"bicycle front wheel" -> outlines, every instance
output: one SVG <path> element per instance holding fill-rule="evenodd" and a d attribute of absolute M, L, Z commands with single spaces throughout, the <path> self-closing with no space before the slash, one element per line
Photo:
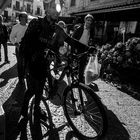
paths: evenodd
<path fill-rule="evenodd" d="M 87 86 L 83 84 L 75 84 L 66 88 L 64 92 L 63 104 L 64 112 L 69 124 L 74 131 L 80 139 L 93 139 L 100 138 L 104 135 L 106 128 L 104 128 L 108 125 L 106 125 L 107 121 L 105 113 L 104 107 L 98 96 L 94 93 L 92 89 Z"/>

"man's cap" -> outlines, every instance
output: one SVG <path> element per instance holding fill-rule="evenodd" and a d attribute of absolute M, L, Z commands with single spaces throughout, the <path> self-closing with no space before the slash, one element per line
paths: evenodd
<path fill-rule="evenodd" d="M 65 27 L 66 25 L 64 21 L 60 21 L 59 20 L 58 25 L 61 24 L 63 24 Z"/>
<path fill-rule="evenodd" d="M 93 20 L 94 20 L 94 18 L 91 14 L 87 14 L 85 17 L 85 19 L 90 18 Z"/>
<path fill-rule="evenodd" d="M 25 12 L 20 12 L 21 15 L 27 15 L 27 12 L 23 11 Z"/>

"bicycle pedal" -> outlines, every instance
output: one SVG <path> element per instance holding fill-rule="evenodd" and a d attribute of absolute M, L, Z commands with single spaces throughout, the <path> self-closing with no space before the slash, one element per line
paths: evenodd
<path fill-rule="evenodd" d="M 72 102 L 77 102 L 78 100 L 79 99 L 72 98 Z"/>
<path fill-rule="evenodd" d="M 47 116 L 46 112 L 42 110 L 40 112 L 40 119 L 46 122 L 48 117 Z"/>
<path fill-rule="evenodd" d="M 76 116 L 81 115 L 81 112 L 76 110 L 74 112 L 75 117 Z"/>

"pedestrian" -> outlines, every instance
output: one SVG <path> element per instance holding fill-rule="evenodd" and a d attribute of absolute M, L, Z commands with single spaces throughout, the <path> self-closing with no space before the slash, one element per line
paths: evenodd
<path fill-rule="evenodd" d="M 60 55 L 64 56 L 68 54 L 67 53 L 70 51 L 70 47 L 65 41 L 63 45 L 59 47 L 59 51 Z M 58 24 L 67 34 L 67 30 L 66 25 L 64 21 L 59 21 Z"/>
<path fill-rule="evenodd" d="M 5 61 L 3 62 L 7 63 L 11 62 L 8 60 L 8 48 L 7 48 L 8 34 L 7 28 L 3 23 L 3 18 L 0 14 L 0 62 L 2 58 L 1 57 L 1 46 L 2 44 L 4 49 L 4 53 Z"/>
<path fill-rule="evenodd" d="M 22 39 L 24 35 L 27 28 L 27 21 L 28 17 L 26 12 L 21 12 L 19 15 L 19 23 L 18 23 L 15 25 L 14 25 L 10 34 L 10 39 L 11 43 L 15 45 L 15 51 L 17 62 L 17 69 L 18 73 L 19 83 L 23 84 L 24 82 L 24 76 L 25 72 L 24 63 L 23 59 L 19 52 L 21 39 Z"/>
<path fill-rule="evenodd" d="M 72 36 L 74 38 L 78 40 L 80 40 L 78 41 L 88 46 L 90 46 L 94 44 L 94 28 L 93 24 L 94 22 L 94 18 L 91 14 L 87 14 L 84 19 L 84 24 L 82 24 L 77 27 L 76 28 Z M 87 63 L 87 56 L 85 56 L 81 58 L 80 63 L 79 74 L 79 78 L 81 82 L 84 82 L 84 73 L 85 67 Z M 80 48 L 79 46 L 78 50 L 76 47 L 75 51 L 74 49 L 75 53 L 81 53 L 82 50 L 83 52 L 83 48 Z"/>

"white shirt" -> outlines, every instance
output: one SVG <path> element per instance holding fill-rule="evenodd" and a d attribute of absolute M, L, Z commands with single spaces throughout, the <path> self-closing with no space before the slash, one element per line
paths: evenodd
<path fill-rule="evenodd" d="M 14 25 L 11 32 L 10 37 L 10 41 L 13 43 L 11 44 L 19 43 L 24 35 L 27 28 L 27 25 L 24 25 L 24 26 L 19 23 L 15 25 Z"/>
<path fill-rule="evenodd" d="M 88 43 L 90 35 L 89 30 L 85 28 L 85 27 L 84 25 L 84 30 L 82 35 L 79 41 L 80 42 L 86 45 L 88 45 Z"/>

